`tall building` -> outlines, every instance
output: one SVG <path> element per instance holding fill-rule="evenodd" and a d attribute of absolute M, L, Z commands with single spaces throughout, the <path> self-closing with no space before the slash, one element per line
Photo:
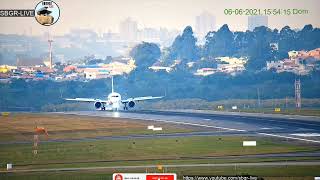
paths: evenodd
<path fill-rule="evenodd" d="M 136 41 L 137 37 L 138 28 L 137 27 L 137 22 L 132 20 L 131 18 L 127 18 L 127 19 L 121 22 L 119 26 L 119 30 L 121 38 L 126 41 L 133 42 L 131 41 Z"/>
<path fill-rule="evenodd" d="M 195 28 L 197 36 L 201 39 L 203 39 L 209 31 L 211 31 L 215 30 L 215 26 L 216 22 L 215 16 L 207 12 L 203 12 L 198 16 L 196 17 Z"/>
<path fill-rule="evenodd" d="M 255 28 L 261 26 L 269 27 L 268 26 L 268 16 L 248 16 L 248 30 L 253 31 L 254 29 Z"/>
<path fill-rule="evenodd" d="M 52 44 L 53 40 L 49 38 L 48 37 L 49 49 L 49 61 L 50 65 L 49 63 L 49 68 L 52 69 L 53 68 L 52 53 Z"/>
<path fill-rule="evenodd" d="M 141 41 L 152 42 L 156 43 L 160 43 L 160 33 L 158 29 L 152 28 L 145 28 L 138 31 L 138 40 Z"/>

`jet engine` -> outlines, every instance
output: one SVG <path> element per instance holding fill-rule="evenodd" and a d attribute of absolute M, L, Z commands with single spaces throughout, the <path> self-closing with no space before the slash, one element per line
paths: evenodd
<path fill-rule="evenodd" d="M 94 105 L 96 109 L 98 109 L 102 107 L 102 103 L 98 101 L 99 102 L 95 102 Z"/>
<path fill-rule="evenodd" d="M 135 106 L 135 102 L 134 101 L 130 101 L 128 104 L 129 107 L 132 108 Z"/>

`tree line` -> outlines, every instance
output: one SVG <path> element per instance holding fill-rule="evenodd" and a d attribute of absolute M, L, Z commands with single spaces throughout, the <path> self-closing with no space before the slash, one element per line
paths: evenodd
<path fill-rule="evenodd" d="M 144 42 L 134 47 L 130 54 L 141 68 L 152 65 L 159 60 L 165 65 L 172 64 L 172 61 L 178 59 L 182 61 L 182 64 L 192 61 L 199 62 L 199 60 L 214 62 L 215 58 L 222 56 L 243 57 L 248 57 L 248 62 L 246 66 L 248 71 L 259 71 L 266 65 L 266 61 L 279 60 L 288 57 L 288 51 L 295 50 L 304 50 L 308 51 L 320 47 L 320 28 L 315 28 L 311 25 L 306 25 L 300 30 L 294 30 L 287 26 L 283 27 L 280 31 L 277 29 L 272 29 L 263 26 L 255 28 L 253 31 L 240 31 L 232 32 L 229 28 L 227 24 L 224 24 L 218 31 L 209 31 L 205 37 L 205 43 L 202 45 L 197 45 L 197 40 L 190 25 L 183 30 L 182 34 L 177 36 L 170 47 L 162 49 L 162 53 L 157 44 Z M 278 44 L 278 49 L 277 50 L 272 47 L 271 44 Z"/>

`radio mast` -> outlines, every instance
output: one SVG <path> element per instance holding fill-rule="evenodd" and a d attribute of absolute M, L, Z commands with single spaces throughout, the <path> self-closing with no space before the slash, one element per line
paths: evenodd
<path fill-rule="evenodd" d="M 49 34 L 48 35 L 49 52 L 49 61 L 50 63 L 49 67 L 52 71 L 53 66 L 52 57 L 52 44 L 53 40 L 51 39 Z"/>
<path fill-rule="evenodd" d="M 301 84 L 300 79 L 297 80 L 296 78 L 295 83 L 295 101 L 296 107 L 297 109 L 301 109 Z"/>

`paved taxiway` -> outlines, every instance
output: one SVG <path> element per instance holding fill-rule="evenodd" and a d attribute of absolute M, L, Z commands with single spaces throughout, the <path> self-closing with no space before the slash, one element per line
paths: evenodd
<path fill-rule="evenodd" d="M 147 125 L 152 125 L 152 121 L 162 122 L 206 128 L 209 132 L 212 129 L 217 129 L 222 131 L 215 134 L 218 135 L 222 135 L 226 134 L 241 135 L 262 136 L 273 137 L 310 143 L 319 144 L 320 146 L 320 121 L 316 118 L 313 119 L 309 117 L 297 116 L 279 116 L 276 117 L 272 116 L 249 116 L 245 114 L 227 114 L 229 115 L 222 114 L 187 112 L 149 111 L 138 111 L 126 112 L 122 111 L 118 112 L 100 111 L 79 111 L 75 112 L 59 112 L 63 114 L 83 115 L 87 116 L 106 117 L 124 118 L 140 120 L 147 120 L 151 123 Z M 185 134 L 175 134 L 175 136 L 185 136 Z M 206 135 L 214 135 L 214 133 L 210 133 Z M 196 133 L 192 135 L 200 135 Z"/>

